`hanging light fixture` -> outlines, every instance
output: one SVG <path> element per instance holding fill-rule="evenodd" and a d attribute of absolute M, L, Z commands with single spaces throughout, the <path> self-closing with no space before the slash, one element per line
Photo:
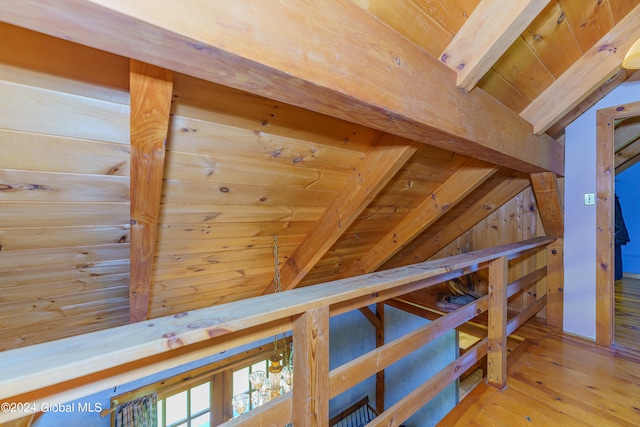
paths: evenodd
<path fill-rule="evenodd" d="M 269 392 L 270 400 L 280 395 L 282 375 L 283 366 L 281 364 L 282 357 L 278 354 L 274 354 L 270 359 L 271 364 L 268 369 L 269 373 Z"/>
<path fill-rule="evenodd" d="M 286 365 L 286 369 L 287 378 L 291 381 L 292 371 L 289 365 L 290 359 L 288 344 L 282 339 L 280 349 L 284 357 L 280 355 L 277 336 L 274 336 L 274 351 L 270 361 L 269 372 L 270 398 L 274 398 L 280 395 L 281 391 L 286 392 L 291 390 L 291 382 L 287 384 L 283 384 L 283 370 L 285 367 L 282 362 Z M 279 260 L 277 235 L 274 235 L 273 253 L 274 257 L 274 293 L 278 293 L 282 291 L 281 280 L 279 270 Z M 285 387 L 289 389 L 284 391 Z"/>
<path fill-rule="evenodd" d="M 622 63 L 622 67 L 626 69 L 640 69 L 640 39 L 638 39 L 631 47 L 627 53 Z"/>
<path fill-rule="evenodd" d="M 269 365 L 267 369 L 268 373 L 262 370 L 253 371 L 249 376 L 249 380 L 251 384 L 251 389 L 249 393 L 243 393 L 233 397 L 232 403 L 236 413 L 240 415 L 249 409 L 249 402 L 251 402 L 252 408 L 256 408 L 277 397 L 292 390 L 293 368 L 291 361 L 291 350 L 288 342 L 284 338 L 279 340 L 277 334 L 274 337 L 273 355 L 269 357 Z M 274 260 L 274 294 L 282 291 L 279 269 L 278 243 L 276 234 L 274 236 L 274 244 L 273 248 Z"/>

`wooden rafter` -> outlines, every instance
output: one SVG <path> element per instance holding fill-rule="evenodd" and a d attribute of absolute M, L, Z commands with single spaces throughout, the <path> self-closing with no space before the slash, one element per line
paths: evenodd
<path fill-rule="evenodd" d="M 609 32 L 566 71 L 537 98 L 520 113 L 521 117 L 533 125 L 535 133 L 540 134 L 544 132 L 559 119 L 571 110 L 609 79 L 615 76 L 620 69 L 624 56 L 635 40 L 640 39 L 640 27 L 637 23 L 640 19 L 640 5 L 638 5 Z"/>
<path fill-rule="evenodd" d="M 231 8 L 224 2 L 164 2 L 161 8 L 151 1 L 107 0 L 98 3 L 86 0 L 61 0 L 54 2 L 25 0 L 18 9 L 8 2 L 0 2 L 0 14 L 6 22 L 142 61 L 367 126 L 400 136 L 529 173 L 549 170 L 563 175 L 563 147 L 550 137 L 533 135 L 529 124 L 484 92 L 460 93 L 454 83 L 455 73 L 388 26 L 348 0 L 322 1 L 294 0 L 276 3 L 236 0 Z M 189 20 L 175 18 L 189 15 Z"/>
<path fill-rule="evenodd" d="M 634 165 L 640 161 L 640 135 L 638 140 L 615 153 L 615 171 L 616 175 L 624 171 Z"/>
<path fill-rule="evenodd" d="M 165 147 L 168 129 L 173 85 L 173 72 L 131 59 L 130 79 L 131 113 L 130 123 L 131 141 L 131 165 L 130 210 L 131 215 L 130 319 L 131 323 L 147 319 L 152 270 L 164 167 Z"/>
<path fill-rule="evenodd" d="M 301 243 L 280 270 L 282 290 L 293 289 L 348 228 L 373 199 L 417 150 L 419 145 L 401 138 L 386 135 L 370 149 L 333 200 Z M 263 293 L 269 293 L 273 291 L 273 284 L 269 284 Z"/>
<path fill-rule="evenodd" d="M 625 120 L 616 126 L 614 137 L 614 152 L 616 153 L 640 138 L 640 118 L 636 117 Z"/>
<path fill-rule="evenodd" d="M 440 60 L 457 73 L 457 84 L 458 88 L 468 91 L 472 90 L 478 82 L 543 9 L 548 4 L 550 0 L 482 0 L 459 31 L 441 55 Z"/>
<path fill-rule="evenodd" d="M 366 254 L 351 265 L 344 274 L 345 277 L 369 273 L 376 269 L 418 235 L 426 229 L 472 191 L 494 174 L 500 168 L 474 159 L 469 159 L 463 163 L 458 170 L 420 205 L 383 238 Z"/>
<path fill-rule="evenodd" d="M 476 224 L 484 219 L 530 185 L 530 180 L 525 177 L 513 177 L 505 177 L 503 182 L 498 185 L 484 197 L 480 198 L 453 221 L 451 221 L 428 240 L 400 256 L 391 259 L 383 268 L 391 268 L 397 266 L 411 264 L 427 260 L 441 249 L 456 239 Z"/>
<path fill-rule="evenodd" d="M 540 215 L 543 226 L 547 236 L 561 238 L 564 236 L 564 230 L 563 211 L 560 199 L 560 193 L 556 175 L 549 172 L 547 173 L 537 173 L 531 174 L 531 182 L 538 206 L 538 210 Z"/>

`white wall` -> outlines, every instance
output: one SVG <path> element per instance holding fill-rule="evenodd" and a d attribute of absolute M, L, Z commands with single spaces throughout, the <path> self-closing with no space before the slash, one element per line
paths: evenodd
<path fill-rule="evenodd" d="M 565 331 L 595 340 L 596 270 L 596 214 L 595 205 L 584 206 L 584 193 L 595 193 L 596 181 L 596 111 L 608 107 L 640 101 L 640 82 L 636 81 L 622 84 L 596 104 L 566 128 L 565 143 L 565 255 L 564 327 Z"/>

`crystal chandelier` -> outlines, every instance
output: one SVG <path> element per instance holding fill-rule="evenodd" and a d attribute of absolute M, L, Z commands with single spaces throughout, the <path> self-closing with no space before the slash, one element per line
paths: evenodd
<path fill-rule="evenodd" d="M 277 334 L 274 338 L 274 349 L 273 354 L 269 359 L 269 364 L 267 372 L 260 370 L 252 372 L 249 377 L 251 385 L 251 391 L 239 394 L 233 397 L 232 404 L 235 411 L 240 415 L 249 410 L 249 402 L 253 408 L 258 407 L 282 394 L 291 392 L 293 383 L 293 369 L 290 364 L 291 358 L 290 345 L 283 339 L 278 341 Z M 274 293 L 281 292 L 281 284 L 279 270 L 277 236 L 274 235 Z"/>

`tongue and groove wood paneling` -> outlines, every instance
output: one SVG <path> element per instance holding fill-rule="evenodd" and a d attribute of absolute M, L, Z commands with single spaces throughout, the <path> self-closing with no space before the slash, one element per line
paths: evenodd
<path fill-rule="evenodd" d="M 304 239 L 368 149 L 382 134 L 376 131 L 181 75 L 175 76 L 173 113 L 166 155 L 166 163 L 149 316 L 155 317 L 261 294 L 274 276 L 273 235 L 278 237 L 279 260 L 282 265 Z"/>
<path fill-rule="evenodd" d="M 123 324 L 128 310 L 129 254 L 129 173 L 128 96 L 122 78 L 127 76 L 127 60 L 0 23 L 0 34 L 4 42 L 0 47 L 0 91 L 2 98 L 0 105 L 0 274 L 0 350 Z M 79 72 L 85 60 L 94 73 Z"/>
<path fill-rule="evenodd" d="M 130 266 L 130 173 L 128 60 L 2 24 L 0 33 L 12 36 L 24 49 L 25 57 L 16 63 L 0 46 L 0 92 L 9 102 L 2 102 L 0 124 L 0 343 L 8 348 L 128 323 Z M 353 179 L 375 142 L 391 138 L 382 132 L 176 73 L 165 159 L 148 317 L 153 318 L 263 294 L 274 276 L 273 235 L 278 237 L 279 266 L 284 264 L 322 224 L 317 223 L 349 180 Z M 331 235 L 337 239 L 299 284 L 305 286 L 342 277 L 353 262 L 365 254 L 469 162 L 468 157 L 422 144 L 414 155 L 399 156 L 398 171 L 345 230 Z M 493 210 L 519 192 L 524 181 L 503 168 L 447 212 L 390 261 L 400 266 L 416 262 L 412 251 L 422 245 L 434 254 L 445 245 L 439 239 L 445 232 L 452 240 L 484 218 L 471 211 L 488 205 Z M 510 239 L 525 212 L 520 203 L 505 227 Z M 55 52 L 66 61 L 44 61 L 43 48 Z M 85 81 L 77 71 L 84 58 L 90 63 Z M 447 223 L 466 228 L 453 237 Z M 501 230 L 491 241 L 504 237 Z M 484 225 L 490 233 L 493 223 Z M 380 164 L 378 171 L 390 166 Z"/>

